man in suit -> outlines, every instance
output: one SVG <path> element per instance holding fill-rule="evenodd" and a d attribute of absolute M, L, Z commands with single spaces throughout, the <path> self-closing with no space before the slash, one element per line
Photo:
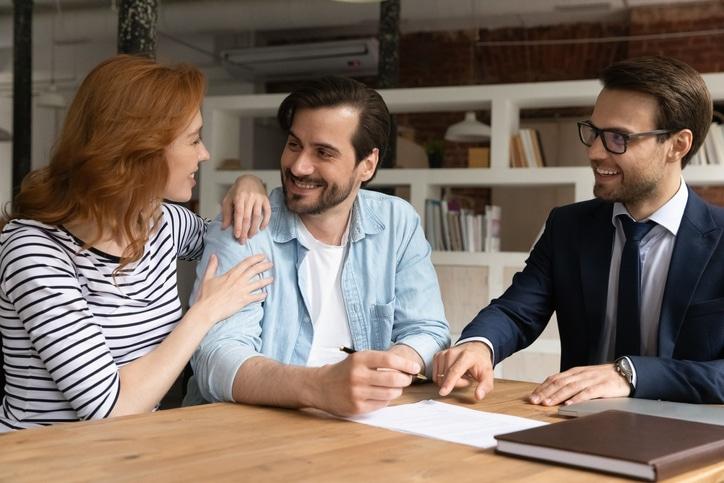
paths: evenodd
<path fill-rule="evenodd" d="M 525 266 L 502 296 L 494 300 L 465 328 L 457 345 L 434 356 L 433 374 L 443 396 L 456 387 L 477 384 L 475 395 L 479 400 L 493 389 L 493 365 L 531 344 L 542 332 L 555 310 L 561 339 L 561 372 L 547 378 L 530 396 L 530 402 L 547 406 L 605 397 L 631 397 L 700 403 L 724 403 L 724 210 L 708 205 L 685 184 L 681 171 L 704 141 L 712 118 L 712 101 L 704 81 L 694 69 L 680 61 L 661 57 L 646 57 L 619 62 L 606 68 L 600 77 L 603 84 L 590 120 L 579 123 L 580 140 L 586 145 L 595 180 L 594 199 L 554 209 Z"/>

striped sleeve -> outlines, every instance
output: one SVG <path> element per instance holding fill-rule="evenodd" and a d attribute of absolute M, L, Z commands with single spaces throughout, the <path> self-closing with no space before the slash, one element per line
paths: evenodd
<path fill-rule="evenodd" d="M 36 353 L 46 368 L 54 383 L 81 419 L 100 419 L 108 416 L 115 405 L 120 389 L 119 373 L 104 336 L 93 316 L 81 291 L 79 280 L 68 254 L 40 231 L 30 229 L 16 231 L 4 244 L 0 261 L 0 274 L 4 294 L 13 307 L 29 337 L 32 351 Z"/>
<path fill-rule="evenodd" d="M 164 203 L 163 208 L 164 218 L 170 227 L 173 234 L 175 246 L 177 247 L 177 258 L 185 260 L 199 260 L 202 254 L 204 245 L 203 242 L 208 226 L 208 220 L 204 219 L 187 209 L 181 206 L 168 203 Z"/>

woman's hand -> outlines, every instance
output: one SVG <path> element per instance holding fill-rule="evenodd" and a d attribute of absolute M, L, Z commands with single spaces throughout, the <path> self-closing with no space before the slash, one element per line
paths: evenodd
<path fill-rule="evenodd" d="M 268 225 L 271 213 L 271 209 L 265 187 L 259 178 L 251 175 L 244 175 L 237 178 L 233 185 L 224 197 L 222 204 L 222 229 L 228 228 L 233 222 L 234 236 L 242 244 Z"/>
<path fill-rule="evenodd" d="M 260 274 L 272 267 L 272 263 L 268 261 L 264 255 L 256 255 L 246 258 L 223 275 L 215 276 L 218 265 L 217 255 L 211 255 L 201 285 L 197 299 L 194 307 L 201 305 L 211 322 L 215 323 L 229 317 L 250 303 L 262 301 L 266 296 L 266 292 L 262 289 L 272 283 L 272 278 L 261 278 Z"/>

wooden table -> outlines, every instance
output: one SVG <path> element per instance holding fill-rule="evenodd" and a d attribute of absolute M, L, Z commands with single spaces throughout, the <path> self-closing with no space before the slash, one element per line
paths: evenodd
<path fill-rule="evenodd" d="M 626 481 L 609 475 L 499 455 L 487 450 L 404 434 L 328 417 L 315 412 L 256 407 L 233 404 L 214 404 L 100 421 L 69 424 L 0 435 L 0 481 L 269 481 L 374 481 L 442 481 L 446 482 L 485 481 L 575 482 Z M 525 397 L 535 385 L 529 383 L 498 380 L 493 393 L 480 403 L 472 402 L 469 392 L 461 392 L 440 400 L 473 408 L 555 422 L 565 419 L 556 415 L 556 408 L 545 408 L 525 403 Z M 680 475 L 671 481 L 724 482 L 724 462 Z M 409 402 L 436 397 L 436 386 L 425 384 L 409 388 L 400 402 Z"/>

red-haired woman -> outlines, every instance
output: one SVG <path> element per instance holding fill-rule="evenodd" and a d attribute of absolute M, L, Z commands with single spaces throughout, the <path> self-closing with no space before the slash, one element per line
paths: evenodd
<path fill-rule="evenodd" d="M 0 327 L 4 352 L 5 394 L 0 412 L 0 432 L 63 422 L 103 418 L 153 410 L 178 376 L 204 335 L 214 324 L 264 296 L 262 288 L 271 282 L 260 275 L 272 265 L 260 256 L 248 258 L 223 276 L 215 277 L 216 262 L 208 265 L 197 303 L 182 317 L 176 282 L 176 259 L 196 259 L 202 253 L 206 222 L 186 209 L 163 201 L 189 201 L 199 163 L 210 157 L 201 139 L 202 120 L 200 110 L 206 84 L 201 73 L 189 65 L 164 66 L 148 59 L 118 55 L 98 65 L 83 81 L 70 108 L 49 165 L 27 176 L 0 235 Z M 256 208 L 247 198 L 246 211 Z M 241 188 L 248 196 L 251 184 Z"/>

